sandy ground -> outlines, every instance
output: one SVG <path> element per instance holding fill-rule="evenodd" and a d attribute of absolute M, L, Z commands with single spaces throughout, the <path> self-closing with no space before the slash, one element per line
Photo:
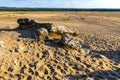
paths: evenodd
<path fill-rule="evenodd" d="M 120 78 L 120 12 L 0 12 L 0 66 L 0 80 L 119 80 Z M 34 41 L 34 32 L 27 30 L 13 30 L 13 28 L 15 28 L 19 25 L 15 22 L 19 18 L 28 18 L 37 20 L 39 22 L 46 22 L 58 24 L 62 24 L 76 29 L 80 32 L 79 38 L 82 39 L 93 48 L 93 52 L 89 53 L 79 52 L 73 49 L 70 49 L 54 45 L 46 45 L 42 43 L 38 43 Z"/>

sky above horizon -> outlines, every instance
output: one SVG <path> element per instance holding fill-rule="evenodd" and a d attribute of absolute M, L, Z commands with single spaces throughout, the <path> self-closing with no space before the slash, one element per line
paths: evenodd
<path fill-rule="evenodd" d="M 120 8 L 120 0 L 0 0 L 0 6 L 9 7 L 26 7 L 41 8 Z"/>

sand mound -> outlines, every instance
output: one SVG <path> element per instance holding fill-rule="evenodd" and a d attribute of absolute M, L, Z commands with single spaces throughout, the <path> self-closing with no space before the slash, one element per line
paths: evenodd
<path fill-rule="evenodd" d="M 55 34 L 49 33 L 49 35 L 56 37 L 54 38 L 49 37 L 45 42 L 37 42 L 35 39 L 35 35 L 36 33 L 32 30 L 34 29 L 26 29 L 22 30 L 18 29 L 9 29 L 13 27 L 4 29 L 0 29 L 0 80 L 64 80 L 115 80 L 119 80 L 120 78 L 120 39 L 119 32 L 120 34 L 119 27 L 117 26 L 112 24 L 104 19 L 105 20 L 96 19 L 97 16 L 89 16 L 85 19 L 81 19 L 81 15 L 73 15 L 73 13 L 69 13 L 64 15 L 61 15 L 61 13 L 57 12 L 55 14 L 51 14 L 43 12 L 42 14 L 30 12 L 28 14 L 24 12 L 23 11 L 24 15 L 19 14 L 15 12 L 15 17 L 13 16 L 6 18 L 6 14 L 2 13 L 1 17 L 2 17 L 3 21 L 0 22 L 3 25 L 15 24 L 15 22 L 9 23 L 12 21 L 16 21 L 16 18 L 25 17 L 35 18 L 40 21 L 47 22 L 53 22 L 58 24 L 62 24 L 64 25 L 59 25 L 63 27 L 64 28 L 59 28 L 59 26 L 52 28 L 56 30 L 54 31 L 59 31 L 63 30 L 62 33 L 65 32 L 65 33 L 69 31 L 74 33 L 77 29 L 79 33 L 79 34 L 78 38 L 82 40 L 86 44 L 87 44 L 92 47 L 93 50 L 89 52 L 82 51 L 76 50 L 66 46 L 56 44 L 54 44 L 59 42 L 59 38 L 61 37 Z M 119 21 L 118 17 L 117 19 L 113 17 L 113 16 L 109 19 L 115 21 Z M 62 26 L 65 25 L 63 24 L 68 25 L 66 29 Z M 13 14 L 11 13 L 7 13 L 11 15 Z M 50 16 L 54 17 L 50 19 Z M 73 31 L 69 30 L 72 29 Z"/>
<path fill-rule="evenodd" d="M 0 38 L 0 45 L 2 45 L 0 48 L 1 52 L 2 51 L 0 55 L 0 79 L 6 80 L 10 79 L 15 80 L 42 80 L 40 79 L 47 80 L 60 80 L 64 79 L 67 80 L 75 80 L 82 79 L 91 80 L 108 79 L 115 80 L 120 79 L 120 66 L 117 62 L 112 60 L 108 57 L 95 51 L 89 53 L 85 52 L 80 52 L 76 50 L 70 48 L 58 46 L 59 45 L 45 45 L 44 43 L 36 42 L 32 38 L 31 39 L 32 35 L 27 34 L 26 30 L 22 32 L 26 34 L 28 38 L 19 37 L 21 33 L 17 33 L 22 31 L 19 30 L 15 31 L 4 31 L 0 32 L 1 37 Z M 82 36 L 84 36 L 80 38 L 83 39 L 89 44 L 90 41 L 86 41 L 88 38 L 92 40 L 94 38 L 89 36 L 81 34 Z M 93 44 L 97 45 L 99 44 L 95 43 Z M 95 46 L 100 49 L 100 45 L 99 47 Z M 93 37 L 97 37 L 96 35 Z M 31 31 L 27 32 L 29 33 Z M 101 41 L 100 39 L 99 42 Z"/>

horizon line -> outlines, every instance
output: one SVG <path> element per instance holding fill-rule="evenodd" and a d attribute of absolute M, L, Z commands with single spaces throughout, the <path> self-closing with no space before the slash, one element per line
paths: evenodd
<path fill-rule="evenodd" d="M 4 6 L 0 6 L 0 8 L 35 8 L 33 9 L 38 8 L 46 8 L 57 9 L 61 9 L 59 8 L 64 9 L 120 9 L 120 8 L 75 8 L 71 7 L 73 8 L 68 7 L 64 8 L 65 7 L 14 7 Z"/>

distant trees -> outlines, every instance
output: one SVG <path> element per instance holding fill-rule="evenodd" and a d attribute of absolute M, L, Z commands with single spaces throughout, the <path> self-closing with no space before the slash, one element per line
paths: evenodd
<path fill-rule="evenodd" d="M 92 9 L 85 9 L 81 8 L 83 9 L 77 8 L 22 8 L 8 7 L 0 7 L 0 11 L 120 11 L 120 9 L 99 9 L 101 8 L 96 9 L 90 8 Z"/>

